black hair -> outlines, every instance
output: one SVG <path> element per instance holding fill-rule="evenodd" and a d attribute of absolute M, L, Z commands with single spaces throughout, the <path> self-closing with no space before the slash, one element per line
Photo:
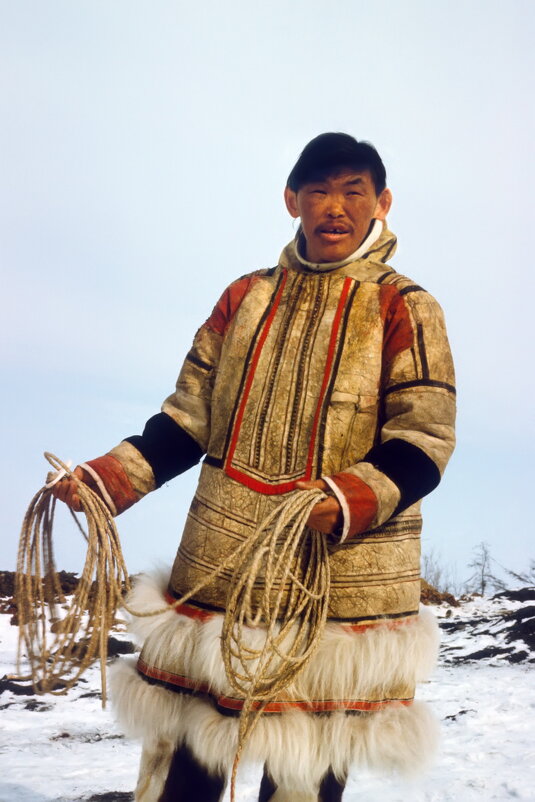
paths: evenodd
<path fill-rule="evenodd" d="M 386 187 L 386 171 L 378 152 L 372 144 L 364 141 L 358 141 L 353 137 L 347 134 L 330 132 L 321 134 L 310 141 L 302 151 L 287 180 L 287 186 L 296 193 L 304 184 L 316 181 L 322 181 L 346 168 L 357 171 L 368 170 L 374 183 L 376 195 L 380 194 Z"/>

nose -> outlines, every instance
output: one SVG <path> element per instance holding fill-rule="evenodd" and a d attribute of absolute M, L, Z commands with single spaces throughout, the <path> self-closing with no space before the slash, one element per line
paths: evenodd
<path fill-rule="evenodd" d="M 331 218 L 336 218 L 341 217 L 344 215 L 342 199 L 334 195 L 328 196 L 328 200 L 327 215 Z"/>

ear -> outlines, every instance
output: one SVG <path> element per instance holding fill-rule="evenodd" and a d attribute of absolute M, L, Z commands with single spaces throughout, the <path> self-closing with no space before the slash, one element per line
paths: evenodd
<path fill-rule="evenodd" d="M 286 185 L 284 192 L 284 197 L 286 206 L 289 213 L 294 219 L 300 217 L 300 214 L 297 201 L 297 193 L 292 190 Z"/>
<path fill-rule="evenodd" d="M 392 203 L 392 194 L 389 188 L 385 188 L 381 193 L 378 198 L 375 210 L 373 217 L 379 220 L 385 220 L 386 217 L 391 207 Z"/>

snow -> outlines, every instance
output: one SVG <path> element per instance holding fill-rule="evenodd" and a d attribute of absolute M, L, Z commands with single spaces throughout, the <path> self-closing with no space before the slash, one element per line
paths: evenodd
<path fill-rule="evenodd" d="M 442 745 L 438 759 L 425 778 L 415 783 L 405 783 L 394 777 L 377 777 L 360 770 L 350 777 L 343 802 L 400 802 L 409 798 L 413 802 L 473 802 L 483 800 L 535 800 L 535 684 L 533 680 L 535 649 L 526 629 L 517 628 L 533 617 L 535 593 L 531 600 L 520 601 L 505 597 L 490 599 L 477 598 L 466 601 L 459 608 L 435 607 L 444 631 L 440 663 L 432 680 L 419 688 L 419 697 L 429 702 L 442 722 Z M 17 695 L 6 686 L 0 696 L 0 802 L 72 802 L 76 800 L 118 802 L 132 799 L 141 745 L 124 738 L 114 723 L 111 709 L 102 710 L 99 696 L 100 676 L 96 666 L 66 696 Z M 0 676 L 14 672 L 17 628 L 10 625 L 9 613 L 0 615 Z M 237 794 L 239 802 L 256 802 L 261 767 L 250 767 L 241 771 Z M 469 659 L 489 647 L 489 656 Z"/>

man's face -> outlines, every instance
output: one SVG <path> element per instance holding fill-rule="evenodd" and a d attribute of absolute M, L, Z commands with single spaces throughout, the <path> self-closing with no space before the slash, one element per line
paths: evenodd
<path fill-rule="evenodd" d="M 302 186 L 297 193 L 287 187 L 285 191 L 285 199 L 288 210 L 294 218 L 300 217 L 304 236 L 306 241 L 306 258 L 312 262 L 335 262 L 343 260 L 356 251 L 368 232 L 371 222 L 374 218 L 384 220 L 391 204 L 391 190 L 385 189 L 378 197 L 369 171 L 356 172 L 351 170 L 343 170 L 321 181 L 308 183 Z"/>

